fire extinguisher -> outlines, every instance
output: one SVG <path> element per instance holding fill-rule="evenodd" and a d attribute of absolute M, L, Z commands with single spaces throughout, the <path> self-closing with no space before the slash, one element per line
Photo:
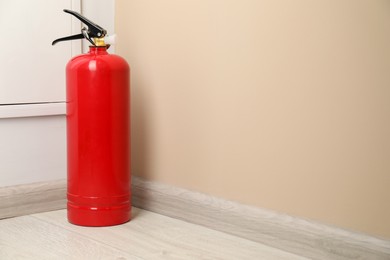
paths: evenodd
<path fill-rule="evenodd" d="M 52 46 L 58 42 L 86 38 L 91 44 L 88 53 L 77 56 L 71 59 L 66 66 L 66 98 L 67 142 L 67 212 L 69 222 L 77 225 L 88 226 L 107 226 L 120 224 L 129 221 L 131 217 L 130 154 L 130 70 L 126 61 L 122 57 L 107 53 L 109 45 L 105 43 L 106 30 L 76 12 L 67 9 L 63 11 L 76 17 L 88 27 L 81 28 L 81 34 L 61 38 L 53 41 Z"/>

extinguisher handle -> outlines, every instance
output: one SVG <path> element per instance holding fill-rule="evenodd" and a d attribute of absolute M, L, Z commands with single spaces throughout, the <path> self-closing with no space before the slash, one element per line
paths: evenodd
<path fill-rule="evenodd" d="M 92 45 L 96 45 L 92 38 L 103 38 L 107 35 L 107 31 L 98 25 L 94 23 L 80 14 L 74 11 L 66 9 L 63 10 L 63 11 L 72 15 L 79 19 L 82 22 L 87 26 L 87 28 L 83 27 L 81 31 L 83 33 L 60 38 L 53 41 L 52 45 L 56 44 L 57 42 L 70 40 L 81 39 L 86 38 Z"/>
<path fill-rule="evenodd" d="M 57 42 L 70 40 L 81 39 L 85 38 L 84 37 L 84 35 L 82 34 L 76 34 L 78 35 L 73 35 L 65 37 L 60 38 L 53 41 L 52 44 L 53 45 L 55 45 Z"/>

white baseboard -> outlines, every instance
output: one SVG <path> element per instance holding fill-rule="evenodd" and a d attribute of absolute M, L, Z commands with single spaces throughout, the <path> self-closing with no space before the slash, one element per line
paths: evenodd
<path fill-rule="evenodd" d="M 390 241 L 356 233 L 263 209 L 248 206 L 179 188 L 144 180 L 138 177 L 132 177 L 133 206 L 141 208 L 168 216 L 204 226 L 264 244 L 313 259 L 381 259 L 386 260 L 390 259 Z M 6 187 L 0 188 L 0 219 L 15 216 L 65 208 L 65 190 L 66 182 L 61 181 Z"/>

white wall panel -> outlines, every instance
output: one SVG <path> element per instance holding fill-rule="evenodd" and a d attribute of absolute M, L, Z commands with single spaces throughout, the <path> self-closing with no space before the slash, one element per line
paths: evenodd
<path fill-rule="evenodd" d="M 72 34 L 72 21 L 70 15 L 61 11 L 65 8 L 72 9 L 72 0 L 58 0 L 54 1 L 40 0 L 29 1 L 25 0 L 0 0 L 0 27 L 2 31 L 2 48 L 0 48 L 0 104 L 21 103 L 29 103 L 59 101 L 65 101 L 65 81 L 64 68 L 67 62 L 71 58 L 72 52 L 72 47 L 71 43 L 59 44 L 51 47 L 51 43 L 54 39 Z"/>
<path fill-rule="evenodd" d="M 16 118 L 0 119 L 0 187 L 14 185 L 53 180 L 62 179 L 66 178 L 66 131 L 65 116 L 45 116 L 43 117 L 36 117 Z"/>

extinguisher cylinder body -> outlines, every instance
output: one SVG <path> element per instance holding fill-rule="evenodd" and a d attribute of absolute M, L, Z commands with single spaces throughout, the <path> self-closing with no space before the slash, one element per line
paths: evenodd
<path fill-rule="evenodd" d="M 67 205 L 69 222 L 79 225 L 88 226 L 107 226 L 120 224 L 129 221 L 131 217 L 130 138 L 130 70 L 126 61 L 121 57 L 107 53 L 106 47 L 91 46 L 89 53 L 78 56 L 69 61 L 66 68 L 67 100 L 67 150 L 68 168 Z"/>

